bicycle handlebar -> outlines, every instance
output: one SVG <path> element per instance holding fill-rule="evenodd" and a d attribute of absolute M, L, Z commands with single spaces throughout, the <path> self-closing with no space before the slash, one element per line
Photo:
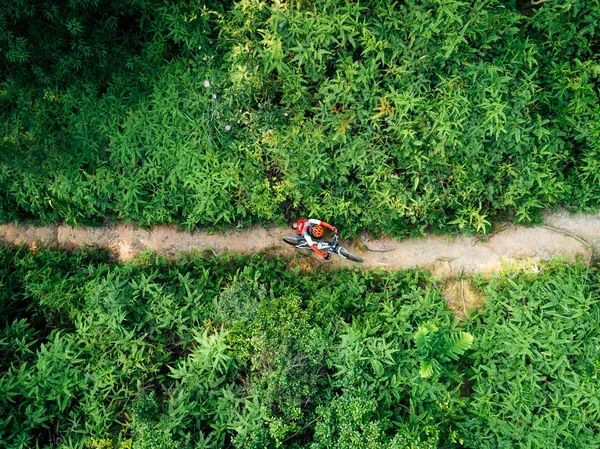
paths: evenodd
<path fill-rule="evenodd" d="M 339 241 L 339 236 L 336 234 L 333 239 L 331 245 L 331 247 L 334 251 L 337 246 Z"/>

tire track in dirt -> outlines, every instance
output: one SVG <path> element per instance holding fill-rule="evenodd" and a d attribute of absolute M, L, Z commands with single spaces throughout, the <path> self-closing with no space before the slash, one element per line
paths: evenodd
<path fill-rule="evenodd" d="M 600 213 L 571 215 L 564 212 L 545 215 L 544 225 L 531 227 L 506 225 L 488 236 L 429 236 L 398 241 L 388 237 L 374 239 L 364 234 L 353 244 L 341 243 L 364 258 L 363 268 L 401 269 L 405 268 L 424 267 L 445 278 L 460 274 L 477 272 L 486 274 L 499 270 L 506 262 L 526 260 L 534 264 L 557 255 L 573 258 L 580 256 L 589 261 L 600 248 Z M 150 249 L 170 257 L 193 250 L 211 250 L 216 253 L 231 252 L 251 253 L 268 251 L 291 256 L 296 250 L 282 242 L 282 236 L 293 235 L 292 229 L 275 227 L 267 228 L 257 226 L 241 231 L 233 229 L 220 233 L 210 233 L 202 231 L 187 232 L 178 230 L 173 225 L 162 225 L 146 230 L 127 224 L 95 228 L 60 225 L 41 227 L 5 224 L 0 226 L 0 239 L 10 243 L 28 245 L 32 247 L 49 246 L 64 248 L 75 248 L 87 245 L 110 248 L 120 260 L 129 260 L 141 251 Z M 357 264 L 336 258 L 331 264 L 339 266 L 351 266 Z"/>

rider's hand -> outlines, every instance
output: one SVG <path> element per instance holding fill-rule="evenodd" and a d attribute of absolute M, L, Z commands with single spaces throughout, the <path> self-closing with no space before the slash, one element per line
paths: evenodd
<path fill-rule="evenodd" d="M 338 229 L 334 227 L 333 230 L 333 232 L 337 235 L 339 235 L 339 233 Z"/>
<path fill-rule="evenodd" d="M 331 258 L 331 253 L 328 253 L 323 256 L 324 260 L 330 260 Z"/>

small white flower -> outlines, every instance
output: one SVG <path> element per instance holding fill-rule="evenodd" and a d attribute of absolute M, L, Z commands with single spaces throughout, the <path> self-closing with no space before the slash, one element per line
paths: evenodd
<path fill-rule="evenodd" d="M 225 128 L 226 131 L 230 131 L 231 130 L 231 126 L 230 125 L 226 125 Z"/>
<path fill-rule="evenodd" d="M 207 80 L 205 80 L 204 83 L 204 87 L 209 88 L 210 86 L 210 82 Z"/>
<path fill-rule="evenodd" d="M 216 99 L 217 98 L 217 94 L 215 93 L 213 93 L 212 96 L 213 99 Z"/>

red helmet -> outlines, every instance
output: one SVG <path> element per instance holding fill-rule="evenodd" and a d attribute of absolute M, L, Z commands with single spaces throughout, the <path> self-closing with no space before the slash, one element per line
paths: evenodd
<path fill-rule="evenodd" d="M 309 231 L 312 237 L 316 238 L 320 238 L 323 236 L 324 232 L 324 230 L 322 226 L 318 225 L 314 225 L 310 227 Z"/>

